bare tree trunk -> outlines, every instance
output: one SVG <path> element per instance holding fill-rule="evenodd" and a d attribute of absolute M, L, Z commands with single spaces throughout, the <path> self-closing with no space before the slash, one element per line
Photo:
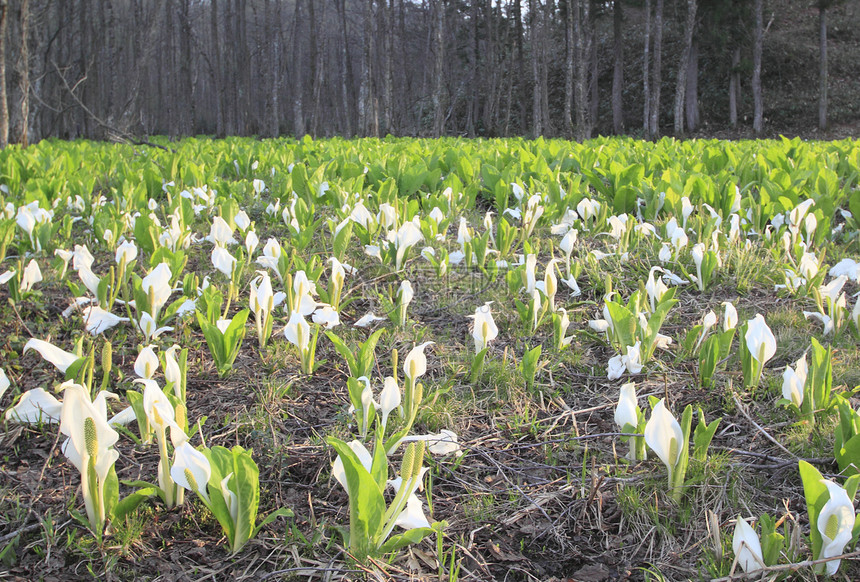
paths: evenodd
<path fill-rule="evenodd" d="M 529 0 L 529 15 L 531 19 L 531 24 L 529 28 L 532 74 L 532 134 L 536 138 L 542 135 L 543 131 L 542 97 L 541 92 L 542 87 L 540 71 L 540 46 L 542 9 L 539 5 L 539 0 L 537 0 L 538 6 L 536 6 L 536 0 Z"/>
<path fill-rule="evenodd" d="M 495 14 L 494 3 L 485 0 L 483 4 L 484 12 L 484 20 L 487 24 L 486 44 L 483 54 L 485 69 L 482 75 L 482 88 L 485 99 L 482 110 L 483 134 L 493 136 L 497 135 L 498 119 L 502 91 L 500 90 L 501 64 L 499 60 L 499 30 L 497 23 L 501 18 L 502 5 L 498 2 L 499 18 Z"/>
<path fill-rule="evenodd" d="M 282 16 L 282 2 L 274 1 L 275 7 L 272 13 L 272 0 L 267 0 L 266 5 L 267 37 L 269 37 L 268 52 L 271 68 L 271 81 L 269 87 L 268 124 L 267 134 L 273 137 L 278 137 L 280 133 L 280 107 L 279 96 L 281 81 L 281 76 L 280 48 L 282 40 L 281 32 Z"/>
<path fill-rule="evenodd" d="M 756 135 L 760 135 L 763 130 L 763 108 L 761 76 L 763 38 L 763 0 L 754 0 L 754 12 L 755 24 L 754 35 L 753 58 L 752 88 L 754 104 L 754 115 L 753 128 Z"/>
<path fill-rule="evenodd" d="M 180 41 L 180 82 L 182 89 L 183 112 L 181 119 L 184 135 L 194 134 L 196 127 L 196 107 L 193 95 L 193 82 L 191 70 L 191 61 L 192 57 L 191 46 L 192 30 L 190 18 L 190 0 L 183 0 L 179 3 L 181 36 Z"/>
<path fill-rule="evenodd" d="M 248 115 L 250 111 L 250 96 L 251 78 L 250 74 L 251 68 L 249 64 L 251 60 L 247 39 L 248 21 L 247 11 L 250 4 L 242 0 L 234 0 L 235 4 L 236 24 L 236 44 L 238 48 L 235 59 L 236 67 L 236 88 L 237 92 L 236 103 L 238 126 L 238 135 L 248 135 Z"/>
<path fill-rule="evenodd" d="M 552 16 L 552 0 L 546 0 L 542 16 L 539 41 L 540 55 L 541 107 L 543 134 L 552 136 L 553 130 L 550 116 L 549 101 L 548 65 L 549 59 L 547 52 L 547 39 L 550 29 L 550 23 Z"/>
<path fill-rule="evenodd" d="M 349 101 L 349 88 L 352 87 L 352 71 L 350 63 L 347 23 L 345 13 L 345 0 L 336 0 L 336 7 L 339 15 L 341 32 L 341 52 L 340 50 L 342 72 L 341 79 L 341 97 L 343 113 L 343 126 L 345 129 L 346 137 L 351 137 L 353 133 L 352 126 L 352 114 Z"/>
<path fill-rule="evenodd" d="M 662 46 L 663 24 L 663 14 L 664 0 L 656 0 L 656 8 L 654 26 L 653 66 L 652 70 L 650 116 L 648 132 L 649 138 L 656 138 L 659 133 L 660 103 L 662 76 Z"/>
<path fill-rule="evenodd" d="M 645 0 L 645 29 L 643 59 L 643 93 L 644 97 L 643 118 L 643 129 L 646 135 L 649 135 L 650 121 L 650 106 L 651 102 L 650 85 L 650 72 L 649 68 L 650 62 L 651 18 L 651 0 Z"/>
<path fill-rule="evenodd" d="M 7 24 L 8 4 L 7 0 L 0 0 L 0 149 L 4 148 L 8 145 L 9 131 L 9 116 L 6 85 L 6 36 Z"/>
<path fill-rule="evenodd" d="M 107 0 L 100 0 L 99 12 L 101 17 L 101 28 L 105 33 L 105 41 L 101 52 L 103 65 L 107 70 L 99 76 L 101 99 L 103 103 L 104 118 L 113 123 L 115 111 L 115 89 L 116 83 L 110 82 L 111 78 L 116 76 L 121 69 L 121 56 L 115 40 L 115 32 L 116 28 L 113 4 Z M 34 95 L 40 92 L 34 88 Z"/>
<path fill-rule="evenodd" d="M 599 110 L 599 91 L 598 82 L 599 72 L 597 35 L 595 33 L 595 25 L 593 17 L 589 17 L 583 20 L 586 26 L 587 45 L 590 49 L 588 52 L 589 56 L 590 74 L 589 80 L 590 98 L 589 105 L 590 109 L 589 124 L 589 136 L 590 138 L 594 127 L 597 123 Z"/>
<path fill-rule="evenodd" d="M 591 137 L 592 123 L 590 116 L 590 106 L 587 93 L 589 70 L 587 57 L 590 53 L 589 40 L 587 30 L 589 19 L 589 12 L 590 0 L 576 0 L 574 14 L 574 34 L 576 46 L 576 78 L 575 82 L 576 108 L 576 139 L 582 141 Z"/>
<path fill-rule="evenodd" d="M 318 134 L 321 103 L 321 92 L 324 81 L 324 67 L 323 56 L 326 51 L 326 40 L 329 35 L 322 35 L 322 49 L 318 44 L 320 27 L 318 24 L 313 0 L 308 3 L 311 38 L 312 88 L 312 114 L 311 133 L 315 138 Z M 325 22 L 327 3 L 322 3 L 323 9 L 321 20 Z"/>
<path fill-rule="evenodd" d="M 729 113 L 730 123 L 733 129 L 737 126 L 738 116 L 738 103 L 740 99 L 740 74 L 739 70 L 740 64 L 740 49 L 737 45 L 732 52 L 730 84 L 729 87 Z"/>
<path fill-rule="evenodd" d="M 159 101 L 162 105 L 164 114 L 159 132 L 165 131 L 173 139 L 182 133 L 178 118 L 177 103 L 173 91 L 175 85 L 175 63 L 174 56 L 176 51 L 174 29 L 174 2 L 167 2 L 164 7 L 165 15 L 165 23 L 164 38 L 160 53 L 161 60 L 159 70 Z"/>
<path fill-rule="evenodd" d="M 823 0 L 819 0 L 819 5 L 820 54 L 819 107 L 819 128 L 823 131 L 827 129 L 828 88 L 827 31 L 827 5 Z"/>
<path fill-rule="evenodd" d="M 409 97 L 412 93 L 413 86 L 411 77 L 398 75 L 396 79 L 397 83 L 395 87 L 395 92 L 397 104 L 396 108 L 398 120 L 397 128 L 401 134 L 408 130 L 407 120 L 410 120 L 408 113 L 410 109 L 409 103 L 410 103 Z M 397 41 L 398 66 L 399 70 L 406 70 L 408 61 L 406 54 L 407 39 L 406 30 L 406 22 L 404 0 L 398 0 L 398 30 Z M 416 127 L 417 123 L 412 126 Z"/>
<path fill-rule="evenodd" d="M 445 116 L 443 97 L 444 50 L 443 35 L 445 24 L 445 0 L 433 0 L 432 4 L 435 11 L 434 42 L 434 50 L 435 58 L 433 78 L 433 90 L 432 97 L 434 112 L 433 137 L 440 137 L 444 134 Z"/>
<path fill-rule="evenodd" d="M 687 78 L 693 41 L 693 36 L 696 24 L 697 0 L 687 0 L 687 12 L 684 36 L 684 43 L 681 52 L 676 84 L 674 108 L 674 131 L 676 135 L 684 134 L 685 111 L 687 82 Z"/>
<path fill-rule="evenodd" d="M 524 88 L 519 85 L 524 82 L 527 77 L 526 67 L 524 57 L 524 32 L 521 0 L 513 0 L 512 7 L 512 15 L 514 22 L 514 26 L 516 37 L 516 66 L 517 76 L 511 75 L 511 84 L 517 83 L 517 96 L 512 99 L 519 104 L 519 132 L 525 133 L 527 126 L 527 117 L 526 108 L 524 104 L 526 97 Z"/>
<path fill-rule="evenodd" d="M 396 132 L 393 119 L 393 80 L 392 63 L 393 41 L 393 14 L 392 7 L 387 0 L 381 0 L 380 11 L 382 17 L 383 31 L 383 44 L 384 48 L 383 63 L 382 97 L 383 109 L 383 134 L 391 134 Z"/>
<path fill-rule="evenodd" d="M 302 21 L 301 12 L 302 0 L 296 0 L 294 15 L 294 22 L 293 45 L 292 87 L 294 130 L 295 137 L 299 138 L 305 135 L 306 131 L 304 118 L 303 97 L 304 86 L 303 81 L 303 69 L 304 65 L 303 50 L 304 44 L 301 39 Z"/>
<path fill-rule="evenodd" d="M 216 92 L 215 104 L 216 110 L 216 132 L 218 136 L 225 136 L 224 108 L 226 97 L 226 89 L 225 84 L 221 82 L 222 68 L 221 45 L 219 41 L 218 10 L 217 0 L 211 0 L 210 13 L 210 29 L 211 43 L 214 59 L 214 67 L 211 77 L 211 81 L 213 85 L 213 92 Z"/>
<path fill-rule="evenodd" d="M 573 117 L 572 113 L 573 105 L 574 79 L 574 24 L 573 13 L 575 0 L 564 0 L 566 9 L 565 28 L 565 81 L 564 104 L 563 120 L 567 137 L 573 137 Z"/>
<path fill-rule="evenodd" d="M 612 95 L 613 132 L 617 135 L 622 134 L 624 130 L 623 103 L 623 17 L 621 0 L 614 0 L 613 9 L 613 29 L 614 61 Z"/>
<path fill-rule="evenodd" d="M 362 0 L 363 23 L 362 30 L 362 45 L 361 76 L 358 105 L 359 121 L 359 134 L 365 136 L 370 135 L 372 118 L 371 109 L 372 93 L 371 58 L 371 42 L 372 36 L 371 31 L 372 25 L 371 18 L 372 4 L 373 0 Z"/>
<path fill-rule="evenodd" d="M 479 69 L 478 56 L 479 56 L 478 23 L 478 18 L 479 0 L 473 0 L 470 9 L 470 31 L 469 54 L 470 71 L 469 72 L 469 103 L 466 115 L 466 129 L 470 138 L 476 136 L 476 126 L 479 107 L 478 106 L 479 80 L 478 82 Z"/>
<path fill-rule="evenodd" d="M 21 28 L 20 68 L 21 108 L 21 129 L 19 143 L 26 148 L 29 144 L 29 132 L 30 80 L 29 29 L 30 12 L 29 7 L 29 0 L 22 0 L 20 8 Z"/>
<path fill-rule="evenodd" d="M 689 132 L 697 131 L 699 124 L 698 89 L 698 40 L 694 37 L 691 49 L 687 78 L 686 103 L 687 128 Z"/>

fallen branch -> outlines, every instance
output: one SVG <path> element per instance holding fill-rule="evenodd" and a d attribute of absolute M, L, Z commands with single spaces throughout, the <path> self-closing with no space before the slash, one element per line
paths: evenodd
<path fill-rule="evenodd" d="M 40 528 L 43 524 L 40 522 L 36 522 L 31 524 L 24 526 L 14 531 L 8 533 L 0 537 L 0 545 L 18 536 Z"/>
<path fill-rule="evenodd" d="M 76 94 L 75 90 L 80 84 L 86 80 L 86 75 L 71 87 L 56 62 L 52 62 L 53 65 L 64 86 L 79 107 L 91 118 L 98 124 L 121 140 L 137 145 L 144 145 L 161 149 L 170 152 L 175 153 L 175 151 L 162 145 L 140 139 L 125 131 L 117 128 L 111 125 L 99 117 L 89 108 L 84 104 Z"/>
<path fill-rule="evenodd" d="M 736 394 L 732 395 L 738 409 L 749 422 L 770 441 L 786 453 L 791 456 L 796 460 L 799 458 L 796 455 L 790 451 L 775 439 L 762 427 L 754 421 L 738 398 Z"/>
<path fill-rule="evenodd" d="M 763 574 L 770 572 L 775 572 L 794 571 L 805 568 L 827 563 L 836 560 L 846 559 L 860 557 L 860 550 L 832 557 L 786 564 L 770 566 L 746 573 L 733 574 L 725 577 L 711 579 L 711 582 L 730 582 L 735 580 L 739 580 L 757 578 L 761 578 Z"/>

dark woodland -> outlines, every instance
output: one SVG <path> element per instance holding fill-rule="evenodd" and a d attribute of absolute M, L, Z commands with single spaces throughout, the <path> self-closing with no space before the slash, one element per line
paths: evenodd
<path fill-rule="evenodd" d="M 810 137 L 840 137 L 854 134 L 860 114 L 860 8 L 855 0 L 305 0 L 0 0 L 0 145 L 32 143 L 44 138 L 131 139 L 145 135 L 368 136 L 542 136 L 584 139 L 597 134 L 624 134 L 651 139 L 664 135 L 734 137 L 798 134 Z"/>

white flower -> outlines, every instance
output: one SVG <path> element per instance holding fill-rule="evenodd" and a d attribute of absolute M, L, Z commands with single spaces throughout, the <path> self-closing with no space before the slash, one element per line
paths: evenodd
<path fill-rule="evenodd" d="M 340 324 L 339 313 L 329 305 L 323 304 L 321 308 L 316 310 L 313 314 L 312 319 L 314 323 L 323 326 L 327 329 L 331 329 Z"/>
<path fill-rule="evenodd" d="M 752 357 L 762 366 L 773 357 L 776 351 L 776 341 L 772 332 L 766 323 L 764 318 L 761 314 L 757 314 L 753 320 L 748 320 L 748 328 L 745 335 L 746 344 Z"/>
<path fill-rule="evenodd" d="M 490 308 L 490 304 L 486 303 L 482 306 L 476 308 L 474 315 L 466 316 L 473 319 L 473 328 L 472 335 L 475 345 L 476 354 L 486 348 L 489 342 L 495 339 L 498 335 L 498 328 L 494 321 Z"/>
<path fill-rule="evenodd" d="M 765 565 L 763 559 L 763 555 L 759 537 L 751 526 L 743 519 L 743 518 L 739 517 L 737 519 L 732 542 L 732 548 L 743 571 L 747 573 L 762 569 Z"/>
<path fill-rule="evenodd" d="M 10 386 L 10 382 L 3 368 L 0 368 L 0 400 Z"/>
<path fill-rule="evenodd" d="M 162 262 L 142 280 L 141 287 L 143 293 L 149 297 L 152 304 L 150 305 L 151 315 L 156 319 L 159 310 L 166 302 L 172 292 L 170 281 L 172 275 L 169 264 Z M 139 309 L 144 306 L 138 306 Z"/>
<path fill-rule="evenodd" d="M 658 258 L 661 263 L 665 263 L 672 259 L 672 252 L 670 243 L 664 242 L 661 244 L 661 248 L 658 254 Z"/>
<path fill-rule="evenodd" d="M 460 451 L 457 434 L 454 432 L 446 429 L 442 429 L 439 434 L 434 434 L 416 435 L 404 437 L 400 442 L 419 441 L 426 441 L 428 450 L 435 455 L 444 455 L 452 453 L 458 454 Z"/>
<path fill-rule="evenodd" d="M 418 378 L 424 375 L 427 369 L 427 360 L 424 352 L 426 347 L 433 344 L 435 342 L 430 341 L 414 346 L 405 359 L 403 365 L 403 370 L 407 378 L 414 382 Z"/>
<path fill-rule="evenodd" d="M 852 537 L 852 531 L 855 521 L 854 507 L 846 492 L 842 487 L 831 481 L 822 479 L 821 482 L 828 488 L 829 498 L 819 513 L 816 525 L 822 537 L 822 545 L 821 552 L 818 558 L 829 558 L 843 554 L 844 549 Z M 841 560 L 833 560 L 826 563 L 826 573 L 831 576 L 835 574 L 839 567 Z"/>
<path fill-rule="evenodd" d="M 83 318 L 85 325 L 86 331 L 94 336 L 100 334 L 122 322 L 129 321 L 128 317 L 119 317 L 100 307 L 91 305 L 83 309 Z"/>
<path fill-rule="evenodd" d="M 824 327 L 822 334 L 825 336 L 832 334 L 834 330 L 834 324 L 833 320 L 830 316 L 817 312 L 804 311 L 802 312 L 806 319 L 812 318 L 816 319 L 822 323 Z"/>
<path fill-rule="evenodd" d="M 31 349 L 35 350 L 46 360 L 55 366 L 60 372 L 65 373 L 69 367 L 79 359 L 79 356 L 65 351 L 43 340 L 32 338 L 24 345 L 23 354 Z"/>
<path fill-rule="evenodd" d="M 15 406 L 7 410 L 5 417 L 7 421 L 14 421 L 22 424 L 55 423 L 60 420 L 62 405 L 54 396 L 40 387 L 24 392 Z"/>
<path fill-rule="evenodd" d="M 311 315 L 316 308 L 317 304 L 313 297 L 317 293 L 315 284 L 309 280 L 306 274 L 303 270 L 297 271 L 293 280 L 293 305 L 287 307 L 293 312 L 297 312 L 304 316 Z"/>
<path fill-rule="evenodd" d="M 644 435 L 646 443 L 657 455 L 666 466 L 671 477 L 680 457 L 680 452 L 685 440 L 680 425 L 673 415 L 666 408 L 662 398 L 654 408 L 645 428 Z"/>
<path fill-rule="evenodd" d="M 250 225 L 250 219 L 245 210 L 240 210 L 233 219 L 235 223 L 241 231 L 245 231 Z"/>
<path fill-rule="evenodd" d="M 683 227 L 686 228 L 688 218 L 691 214 L 693 212 L 694 208 L 690 200 L 686 195 L 681 198 L 682 207 Z"/>
<path fill-rule="evenodd" d="M 301 313 L 296 312 L 292 312 L 284 332 L 287 340 L 300 349 L 303 354 L 308 348 L 310 338 L 310 327 L 305 320 Z"/>
<path fill-rule="evenodd" d="M 660 302 L 663 296 L 668 290 L 668 288 L 659 276 L 655 278 L 654 273 L 658 271 L 663 271 L 663 269 L 658 266 L 654 266 L 650 269 L 648 278 L 645 287 L 646 292 L 648 296 L 652 313 L 656 308 L 656 304 Z"/>
<path fill-rule="evenodd" d="M 130 241 L 123 241 L 116 250 L 115 257 L 115 262 L 120 265 L 123 261 L 127 264 L 136 259 L 138 254 L 138 249 L 134 242 Z"/>
<path fill-rule="evenodd" d="M 418 528 L 429 528 L 430 524 L 424 514 L 421 500 L 412 492 L 407 499 L 406 508 L 400 513 L 395 521 L 395 525 L 407 530 Z"/>
<path fill-rule="evenodd" d="M 702 329 L 698 340 L 696 346 L 695 351 L 697 351 L 710 332 L 711 329 L 716 325 L 717 321 L 717 317 L 713 310 L 708 311 L 703 319 Z"/>
<path fill-rule="evenodd" d="M 23 293 L 30 291 L 35 283 L 41 282 L 43 279 L 41 271 L 35 259 L 31 259 L 25 268 L 21 277 L 20 290 Z"/>
<path fill-rule="evenodd" d="M 732 303 L 726 301 L 721 304 L 724 308 L 723 321 L 723 332 L 736 328 L 738 321 L 738 315 L 736 310 Z"/>
<path fill-rule="evenodd" d="M 414 292 L 412 284 L 409 280 L 404 280 L 401 284 L 398 291 L 398 298 L 400 303 L 404 308 L 409 305 L 414 297 Z"/>
<path fill-rule="evenodd" d="M 819 268 L 818 260 L 815 254 L 807 252 L 804 252 L 799 263 L 799 270 L 801 275 L 808 280 L 810 280 L 815 277 L 818 272 Z"/>
<path fill-rule="evenodd" d="M 790 401 L 800 408 L 804 398 L 804 388 L 807 376 L 806 354 L 804 354 L 801 359 L 796 362 L 796 370 L 787 365 L 783 375 L 782 394 L 785 399 Z"/>
<path fill-rule="evenodd" d="M 379 405 L 382 415 L 382 422 L 383 432 L 387 424 L 387 419 L 391 412 L 399 407 L 402 399 L 400 390 L 395 379 L 391 376 L 386 376 L 384 380 L 383 388 L 380 394 L 380 400 Z"/>
<path fill-rule="evenodd" d="M 860 283 L 860 264 L 852 259 L 845 258 L 840 261 L 829 270 L 829 275 L 833 277 L 845 276 L 848 278 Z"/>
<path fill-rule="evenodd" d="M 353 324 L 355 328 L 356 327 L 366 327 L 370 326 L 373 322 L 378 321 L 382 321 L 386 319 L 385 317 L 381 317 L 377 316 L 371 312 L 369 312 L 363 316 Z"/>
<path fill-rule="evenodd" d="M 155 372 L 158 370 L 160 363 L 153 349 L 154 345 L 148 345 L 143 348 L 135 360 L 134 369 L 135 373 L 141 378 L 147 379 L 151 379 Z"/>
<path fill-rule="evenodd" d="M 136 322 L 138 328 L 144 336 L 147 342 L 157 339 L 162 333 L 171 331 L 175 328 L 168 326 L 158 328 L 156 322 L 148 312 L 143 311 L 140 316 L 139 320 Z"/>
<path fill-rule="evenodd" d="M 170 472 L 173 481 L 180 486 L 195 493 L 208 502 L 207 484 L 211 476 L 211 466 L 206 456 L 185 441 L 176 448 L 174 459 Z"/>
<path fill-rule="evenodd" d="M 621 386 L 619 400 L 617 404 L 614 416 L 614 421 L 622 431 L 628 424 L 635 429 L 638 425 L 638 406 L 634 383 L 627 383 Z"/>
<path fill-rule="evenodd" d="M 224 247 L 220 246 L 214 247 L 211 255 L 211 259 L 214 267 L 221 272 L 228 278 L 232 278 L 233 273 L 237 263 L 236 258 L 231 255 Z"/>
<path fill-rule="evenodd" d="M 210 234 L 204 239 L 218 246 L 224 246 L 230 244 L 235 244 L 236 242 L 233 238 L 233 229 L 221 216 L 216 216 L 213 220 L 210 230 Z"/>
<path fill-rule="evenodd" d="M 253 230 L 249 230 L 246 235 L 244 243 L 245 249 L 249 259 L 253 254 L 259 244 L 259 239 L 257 235 Z"/>

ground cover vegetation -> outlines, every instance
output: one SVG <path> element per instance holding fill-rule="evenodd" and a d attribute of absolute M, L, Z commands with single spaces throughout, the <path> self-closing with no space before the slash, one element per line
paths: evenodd
<path fill-rule="evenodd" d="M 857 577 L 855 495 L 860 477 L 860 417 L 855 396 L 860 328 L 858 244 L 860 145 L 856 142 L 595 139 L 584 143 L 548 140 L 307 139 L 188 139 L 145 146 L 52 141 L 0 151 L 0 404 L 3 414 L 0 484 L 0 559 L 7 574 L 27 579 L 339 579 L 514 580 L 700 579 Z"/>

